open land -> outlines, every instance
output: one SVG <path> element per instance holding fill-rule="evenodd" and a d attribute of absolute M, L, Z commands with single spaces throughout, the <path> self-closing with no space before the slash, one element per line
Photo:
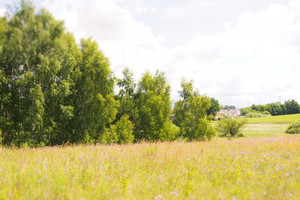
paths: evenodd
<path fill-rule="evenodd" d="M 282 115 L 266 117 L 256 118 L 251 118 L 247 119 L 249 123 L 289 123 L 298 120 L 300 120 L 300 114 L 291 114 L 289 115 Z"/>
<path fill-rule="evenodd" d="M 147 143 L 108 146 L 98 145 L 90 145 L 59 147 L 51 147 L 32 149 L 14 149 L 0 148 L 0 199 L 300 199 L 300 135 L 290 135 L 271 137 L 247 137 L 251 132 L 249 126 L 245 138 L 238 138 L 230 140 L 223 138 L 216 138 L 209 142 L 198 142 L 186 143 L 180 142 L 151 144 Z M 277 128 L 268 124 L 266 130 L 270 127 Z M 257 128 L 257 124 L 252 126 Z"/>

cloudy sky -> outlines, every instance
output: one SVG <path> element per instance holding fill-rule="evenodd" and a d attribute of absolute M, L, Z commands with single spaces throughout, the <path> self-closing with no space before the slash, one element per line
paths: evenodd
<path fill-rule="evenodd" d="M 106 56 L 110 59 L 112 69 L 118 77 L 126 66 L 133 71 L 137 80 L 146 69 L 154 73 L 157 69 L 165 72 L 172 89 L 172 100 L 179 99 L 180 82 L 183 77 L 189 80 L 194 80 L 195 86 L 201 93 L 218 99 L 222 105 L 234 105 L 238 107 L 295 99 L 300 103 L 300 0 L 184 0 L 52 0 L 33 0 L 34 5 L 38 8 L 45 7 L 58 19 L 64 20 L 68 31 L 72 32 L 78 41 L 82 38 L 91 37 L 96 40 Z M 7 4 L 20 1 L 8 0 L 0 0 L 0 16 L 7 8 Z"/>

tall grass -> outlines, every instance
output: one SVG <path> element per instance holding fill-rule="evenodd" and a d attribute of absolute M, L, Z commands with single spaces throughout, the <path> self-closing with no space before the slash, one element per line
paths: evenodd
<path fill-rule="evenodd" d="M 35 149 L 0 149 L 0 199 L 297 199 L 300 195 L 300 136 L 295 134 L 290 136 L 254 139 L 217 140 L 211 142 L 139 144 L 115 146 L 85 146 L 63 147 L 51 147 Z"/>

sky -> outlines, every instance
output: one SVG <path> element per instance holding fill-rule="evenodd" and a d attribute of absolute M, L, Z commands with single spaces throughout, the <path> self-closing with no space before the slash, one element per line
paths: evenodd
<path fill-rule="evenodd" d="M 63 20 L 68 31 L 73 33 L 78 42 L 83 38 L 91 37 L 98 42 L 100 48 L 109 59 L 113 70 L 116 76 L 121 78 L 121 73 L 126 67 L 132 70 L 137 81 L 146 70 L 153 73 L 157 70 L 165 72 L 168 81 L 172 89 L 172 98 L 175 102 L 179 97 L 180 83 L 183 78 L 194 81 L 194 85 L 201 94 L 218 99 L 221 105 L 234 105 L 240 108 L 256 104 L 263 104 L 294 99 L 300 102 L 300 0 L 184 0 L 84 0 L 32 0 L 37 9 L 45 8 L 51 12 L 56 19 Z M 10 0 L 0 0 L 0 16 L 4 13 L 8 5 L 16 4 L 20 1 Z"/>

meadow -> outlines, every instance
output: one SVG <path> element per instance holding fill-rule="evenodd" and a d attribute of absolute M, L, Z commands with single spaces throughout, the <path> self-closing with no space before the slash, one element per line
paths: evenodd
<path fill-rule="evenodd" d="M 216 138 L 210 142 L 196 142 L 188 143 L 174 142 L 156 143 L 152 144 L 144 143 L 129 145 L 116 145 L 112 146 L 96 145 L 86 145 L 59 147 L 51 147 L 31 149 L 27 148 L 17 149 L 0 148 L 0 199 L 300 199 L 300 135 L 287 135 L 275 137 L 239 138 L 230 140 L 223 138 Z"/>
<path fill-rule="evenodd" d="M 300 114 L 292 114 L 290 115 L 283 115 L 266 117 L 256 118 L 247 118 L 247 120 L 248 124 L 242 130 L 243 136 L 246 137 L 261 137 L 278 136 L 282 136 L 286 135 L 285 131 L 291 122 L 298 120 L 300 120 Z"/>
<path fill-rule="evenodd" d="M 37 11 L 30 1 L 20 1 L 20 6 L 12 6 L 14 12 L 0 18 L 0 83 L 1 87 L 0 110 L 0 126 L 1 144 L 11 148 L 0 147 L 0 199 L 52 199 L 76 199 L 80 200 L 87 199 L 207 199 L 300 199 L 300 135 L 288 135 L 283 132 L 291 121 L 300 119 L 300 115 L 277 116 L 265 118 L 249 119 L 249 123 L 242 131 L 243 137 L 232 138 L 216 137 L 208 142 L 165 142 L 141 143 L 126 145 L 84 145 L 98 143 L 108 144 L 112 142 L 122 144 L 134 141 L 169 141 L 175 139 L 179 129 L 184 141 L 195 141 L 212 136 L 214 132 L 210 124 L 205 118 L 219 108 L 218 100 L 204 96 L 193 86 L 194 81 L 182 79 L 180 97 L 172 109 L 171 86 L 167 80 L 168 75 L 158 70 L 153 74 L 147 71 L 136 82 L 132 71 L 124 69 L 120 78 L 115 76 L 108 59 L 97 43 L 98 39 L 83 39 L 78 42 L 62 21 L 58 21 L 46 10 Z M 82 145 L 61 145 L 71 142 Z M 170 119 L 171 111 L 175 116 Z M 29 146 L 38 148 L 25 148 Z M 19 149 L 13 147 L 24 147 Z"/>
<path fill-rule="evenodd" d="M 253 138 L 260 137 L 267 137 L 278 136 L 282 136 L 286 135 L 285 131 L 287 128 L 289 124 L 290 123 L 259 123 L 251 124 L 249 123 L 241 131 L 244 137 L 249 137 Z"/>
<path fill-rule="evenodd" d="M 249 118 L 247 119 L 249 123 L 289 123 L 293 121 L 300 120 L 300 114 L 291 114 L 289 115 L 282 115 L 266 117 L 256 118 Z"/>

